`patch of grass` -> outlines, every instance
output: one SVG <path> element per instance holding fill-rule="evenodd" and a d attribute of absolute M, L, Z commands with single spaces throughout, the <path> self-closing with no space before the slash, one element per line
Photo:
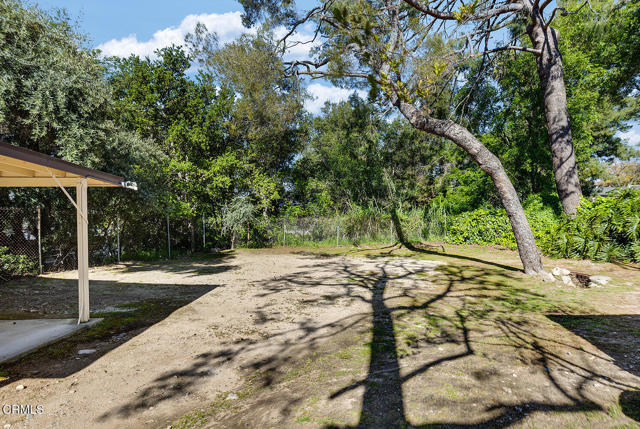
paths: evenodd
<path fill-rule="evenodd" d="M 101 317 L 105 319 L 82 333 L 86 340 L 94 340 L 103 339 L 120 332 L 125 332 L 148 326 L 157 323 L 165 318 L 174 311 L 190 302 L 186 300 L 149 299 L 147 300 L 123 305 L 122 307 L 134 309 L 133 311 L 121 312 L 97 313 L 93 317 Z"/>
<path fill-rule="evenodd" d="M 307 415 L 299 417 L 298 417 L 295 422 L 298 423 L 310 422 L 311 421 L 311 417 Z"/>
<path fill-rule="evenodd" d="M 621 416 L 623 411 L 622 410 L 621 406 L 618 404 L 613 404 L 607 408 L 607 413 L 610 417 L 615 418 L 617 418 Z"/>
<path fill-rule="evenodd" d="M 343 423 L 341 422 L 343 421 L 325 417 L 319 420 L 318 419 L 318 424 L 324 425 L 327 426 L 337 426 Z"/>
<path fill-rule="evenodd" d="M 336 355 L 339 359 L 348 360 L 352 358 L 353 356 L 353 354 L 351 350 L 349 349 L 344 349 L 337 352 Z"/>
<path fill-rule="evenodd" d="M 445 385 L 445 395 L 448 399 L 453 400 L 460 398 L 460 394 L 451 384 L 447 383 Z"/>

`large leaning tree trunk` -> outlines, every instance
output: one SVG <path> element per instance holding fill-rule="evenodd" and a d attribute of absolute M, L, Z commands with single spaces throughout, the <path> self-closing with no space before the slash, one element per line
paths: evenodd
<path fill-rule="evenodd" d="M 474 55 L 477 48 L 484 55 L 506 50 L 512 50 L 535 54 L 539 78 L 545 109 L 545 115 L 556 187 L 564 212 L 570 216 L 574 216 L 582 195 L 580 187 L 570 127 L 570 121 L 567 104 L 562 58 L 558 46 L 558 32 L 550 26 L 557 11 L 562 11 L 563 17 L 576 12 L 569 12 L 551 0 L 509 0 L 477 1 L 467 4 L 454 0 L 444 0 L 437 2 L 431 2 L 420 0 L 402 0 L 407 4 L 438 21 L 457 21 L 471 27 L 464 35 L 458 35 L 458 40 L 468 40 L 466 47 Z M 496 42 L 495 48 L 488 41 L 510 23 L 517 22 L 523 15 L 528 17 L 530 23 L 526 29 L 534 49 L 520 45 L 519 35 L 508 43 Z M 544 18 L 545 9 L 553 9 L 550 17 Z"/>
<path fill-rule="evenodd" d="M 411 104 L 402 101 L 397 97 L 393 97 L 393 103 L 415 128 L 450 140 L 467 152 L 483 171 L 489 175 L 493 182 L 510 221 L 517 245 L 520 258 L 523 264 L 525 273 L 545 276 L 546 272 L 543 267 L 540 254 L 531 229 L 516 191 L 511 181 L 497 156 L 490 151 L 464 127 L 450 120 L 437 119 L 426 115 Z"/>
<path fill-rule="evenodd" d="M 541 53 L 536 56 L 537 68 L 544 104 L 548 136 L 557 191 L 564 213 L 574 217 L 582 195 L 577 169 L 575 153 L 572 139 L 564 78 L 564 74 L 562 58 L 558 45 L 558 32 L 544 23 L 537 8 L 530 10 L 531 22 L 527 27 L 527 32 L 534 48 Z"/>
<path fill-rule="evenodd" d="M 314 78 L 327 77 L 333 80 L 336 76 L 367 80 L 374 95 L 381 89 L 387 100 L 400 111 L 416 129 L 448 139 L 467 152 L 483 171 L 491 177 L 510 221 L 525 273 L 547 277 L 534 237 L 516 191 L 499 159 L 463 126 L 451 120 L 433 118 L 428 112 L 439 103 L 451 103 L 443 98 L 444 89 L 454 90 L 460 56 L 464 57 L 464 50 L 444 48 L 444 51 L 425 41 L 447 39 L 447 33 L 437 21 L 442 20 L 468 21 L 489 19 L 492 23 L 490 27 L 501 27 L 503 20 L 496 24 L 493 18 L 505 12 L 519 14 L 523 5 L 512 0 L 496 0 L 490 4 L 503 3 L 494 10 L 477 9 L 477 2 L 465 5 L 457 0 L 443 0 L 437 5 L 448 4 L 446 12 L 434 10 L 429 6 L 432 2 L 420 0 L 373 0 L 354 2 L 336 2 L 332 0 L 321 0 L 319 5 L 293 21 L 294 12 L 290 10 L 294 1 L 266 0 L 261 1 L 241 0 L 247 14 L 243 17 L 245 25 L 254 23 L 262 14 L 280 10 L 277 6 L 287 6 L 284 14 L 275 13 L 275 20 L 289 25 L 289 32 L 277 43 L 283 55 L 287 50 L 287 39 L 301 25 L 311 20 L 317 25 L 315 33 L 323 35 L 325 48 L 312 60 L 295 60 L 285 63 L 285 73 L 294 76 L 305 75 Z M 425 14 L 424 19 L 415 19 L 417 15 L 405 7 L 405 3 Z M 448 46 L 455 40 L 448 38 L 441 46 Z M 542 0 L 517 0 L 538 2 Z"/>

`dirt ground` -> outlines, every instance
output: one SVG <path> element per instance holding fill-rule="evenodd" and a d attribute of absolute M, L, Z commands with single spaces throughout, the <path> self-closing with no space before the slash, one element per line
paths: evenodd
<path fill-rule="evenodd" d="M 42 405 L 42 414 L 0 414 L 3 428 L 195 428 L 467 427 L 594 427 L 640 427 L 640 267 L 579 261 L 545 261 L 547 268 L 559 266 L 583 273 L 609 275 L 613 280 L 606 287 L 585 289 L 538 281 L 521 274 L 516 253 L 481 247 L 446 247 L 444 252 L 428 246 L 418 252 L 380 248 L 238 250 L 202 259 L 150 264 L 135 263 L 90 270 L 92 314 L 106 319 L 99 325 L 0 368 L 0 404 Z M 77 302 L 73 271 L 0 285 L 0 318 L 72 317 Z M 95 354 L 78 355 L 78 349 L 95 348 Z"/>

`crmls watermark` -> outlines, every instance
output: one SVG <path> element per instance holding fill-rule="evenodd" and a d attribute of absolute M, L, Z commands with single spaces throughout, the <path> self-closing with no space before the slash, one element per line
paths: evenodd
<path fill-rule="evenodd" d="M 3 415 L 17 415 L 22 414 L 26 415 L 31 414 L 41 414 L 45 411 L 43 405 L 35 405 L 9 404 L 2 404 L 0 409 Z"/>

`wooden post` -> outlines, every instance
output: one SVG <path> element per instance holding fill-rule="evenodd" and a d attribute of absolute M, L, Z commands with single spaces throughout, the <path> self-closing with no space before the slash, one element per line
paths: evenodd
<path fill-rule="evenodd" d="M 77 214 L 77 235 L 78 257 L 78 274 L 79 306 L 79 316 L 78 323 L 86 322 L 90 319 L 89 302 L 88 258 L 88 226 L 87 181 L 84 177 L 76 186 Z"/>
<path fill-rule="evenodd" d="M 166 222 L 167 220 L 167 234 L 168 252 L 168 259 L 171 259 L 171 252 L 170 233 L 170 226 L 169 215 L 167 212 Z"/>
<path fill-rule="evenodd" d="M 41 236 L 41 207 L 39 204 L 37 207 L 37 220 L 38 242 L 39 264 L 39 273 L 43 275 L 42 258 Z"/>
<path fill-rule="evenodd" d="M 121 257 L 120 238 L 120 221 L 118 217 L 117 222 L 117 262 L 120 263 L 121 261 Z"/>

